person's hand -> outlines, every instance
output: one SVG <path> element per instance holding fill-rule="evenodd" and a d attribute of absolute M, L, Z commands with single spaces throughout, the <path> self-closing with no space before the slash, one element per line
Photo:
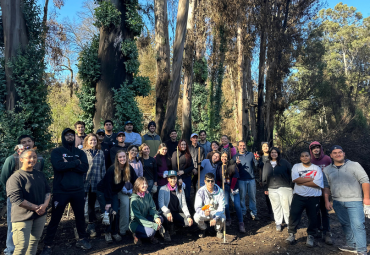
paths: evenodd
<path fill-rule="evenodd" d="M 198 172 L 197 169 L 193 169 L 192 171 L 195 176 Z"/>
<path fill-rule="evenodd" d="M 210 226 L 215 226 L 216 224 L 216 219 L 214 219 L 210 221 Z"/>
<path fill-rule="evenodd" d="M 241 162 L 239 158 L 239 156 L 237 156 L 236 159 L 236 164 L 240 164 Z"/>
<path fill-rule="evenodd" d="M 232 190 L 234 189 L 230 189 L 231 193 L 232 195 L 234 191 Z"/>
<path fill-rule="evenodd" d="M 155 221 L 155 222 L 158 226 L 157 230 L 159 230 L 161 227 L 162 223 L 160 218 L 156 218 Z"/>
<path fill-rule="evenodd" d="M 69 162 L 64 158 L 63 156 L 63 161 L 65 162 Z"/>
<path fill-rule="evenodd" d="M 256 153 L 254 154 L 257 161 L 258 160 L 260 159 L 260 156 L 258 152 L 254 152 Z"/>
<path fill-rule="evenodd" d="M 45 213 L 46 209 L 47 205 L 46 207 L 43 203 L 42 205 L 40 205 L 39 204 L 38 209 L 35 210 L 36 213 L 41 216 L 42 215 Z"/>
<path fill-rule="evenodd" d="M 157 186 L 158 186 L 156 181 L 155 183 L 154 181 L 154 185 Z"/>
<path fill-rule="evenodd" d="M 111 206 L 111 204 L 106 204 L 105 209 L 107 212 Z"/>
<path fill-rule="evenodd" d="M 179 170 L 178 172 L 178 176 L 180 176 L 184 174 L 184 171 L 183 170 Z"/>
<path fill-rule="evenodd" d="M 178 183 L 180 187 L 183 183 L 182 179 L 179 179 L 178 182 Z"/>
<path fill-rule="evenodd" d="M 265 195 L 268 195 L 270 193 L 268 191 L 264 191 Z"/>
<path fill-rule="evenodd" d="M 192 227 L 193 222 L 192 218 L 187 218 L 187 220 L 190 228 L 191 225 Z"/>
<path fill-rule="evenodd" d="M 169 222 L 173 222 L 173 218 L 171 213 L 168 213 L 167 215 L 167 219 Z"/>
<path fill-rule="evenodd" d="M 368 198 L 364 198 L 363 200 L 363 204 L 366 205 L 370 205 L 370 199 Z"/>
<path fill-rule="evenodd" d="M 205 215 L 206 216 L 210 216 L 210 210 L 208 209 L 204 211 Z"/>
<path fill-rule="evenodd" d="M 333 208 L 330 202 L 329 201 L 325 201 L 325 206 L 328 211 L 334 210 L 333 209 Z"/>

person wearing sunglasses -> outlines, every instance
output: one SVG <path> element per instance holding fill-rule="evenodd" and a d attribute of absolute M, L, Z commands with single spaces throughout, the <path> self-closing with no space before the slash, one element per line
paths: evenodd
<path fill-rule="evenodd" d="M 198 225 L 201 231 L 199 237 L 204 237 L 207 229 L 207 225 L 206 222 L 209 222 L 210 227 L 214 227 L 217 232 L 217 237 L 221 239 L 223 236 L 222 230 L 223 228 L 223 224 L 226 218 L 224 213 L 225 207 L 224 191 L 215 183 L 215 176 L 211 173 L 207 173 L 204 178 L 205 182 L 205 186 L 202 187 L 197 191 L 194 205 L 195 209 L 194 220 Z"/>

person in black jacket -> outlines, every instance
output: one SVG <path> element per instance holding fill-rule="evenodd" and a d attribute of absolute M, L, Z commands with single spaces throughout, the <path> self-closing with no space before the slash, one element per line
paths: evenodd
<path fill-rule="evenodd" d="M 289 221 L 290 208 L 293 196 L 292 184 L 291 175 L 291 171 L 292 167 L 290 163 L 284 159 L 280 159 L 280 152 L 278 148 L 272 147 L 269 151 L 269 160 L 264 164 L 263 171 L 262 181 L 263 185 L 266 189 L 265 194 L 269 195 L 276 225 L 276 230 L 280 232 L 283 219 L 287 225 Z"/>
<path fill-rule="evenodd" d="M 98 142 L 100 143 L 101 149 L 104 153 L 105 163 L 106 170 L 107 169 L 112 165 L 111 157 L 110 159 L 110 153 L 111 145 L 107 142 L 104 141 L 105 136 L 105 132 L 104 129 L 98 129 L 96 133 L 98 138 Z"/>
<path fill-rule="evenodd" d="M 268 142 L 262 142 L 261 145 L 261 150 L 258 154 L 259 160 L 259 168 L 260 178 L 259 182 L 260 186 L 264 186 L 262 184 L 262 173 L 264 164 L 269 161 L 269 147 Z M 270 200 L 268 195 L 265 194 L 266 205 L 267 207 L 270 219 L 273 220 L 273 214 Z"/>
<path fill-rule="evenodd" d="M 149 156 L 150 154 L 150 147 L 145 143 L 143 143 L 139 148 L 139 152 L 140 160 L 143 166 L 143 175 L 146 179 L 148 183 L 148 191 L 152 194 L 156 193 L 158 185 L 157 181 L 158 177 L 157 170 L 157 162 L 154 158 Z"/>
<path fill-rule="evenodd" d="M 174 129 L 170 131 L 170 139 L 166 141 L 165 142 L 166 145 L 168 150 L 167 155 L 169 155 L 171 157 L 174 152 L 175 152 L 178 145 L 177 136 L 177 131 Z"/>
<path fill-rule="evenodd" d="M 111 147 L 110 152 L 110 157 L 112 164 L 114 164 L 116 155 L 118 151 L 122 150 L 126 152 L 128 147 L 125 143 L 125 134 L 123 131 L 119 131 L 117 134 L 116 141 Z"/>
<path fill-rule="evenodd" d="M 62 133 L 62 146 L 54 149 L 51 154 L 51 161 L 54 172 L 53 188 L 52 215 L 49 223 L 44 241 L 44 247 L 42 255 L 48 255 L 52 253 L 51 245 L 52 245 L 61 218 L 68 203 L 70 203 L 74 213 L 77 231 L 80 239 L 75 245 L 83 249 L 90 249 L 91 245 L 87 239 L 87 234 L 85 230 L 84 207 L 85 202 L 84 199 L 85 195 L 84 188 L 84 174 L 88 172 L 89 166 L 87 156 L 83 151 L 75 147 L 75 133 L 71 128 L 66 128 Z"/>

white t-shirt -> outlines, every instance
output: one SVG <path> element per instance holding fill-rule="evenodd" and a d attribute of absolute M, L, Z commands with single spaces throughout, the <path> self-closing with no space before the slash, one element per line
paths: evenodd
<path fill-rule="evenodd" d="M 300 177 L 307 178 L 313 178 L 313 182 L 321 188 L 317 188 L 309 187 L 303 185 L 299 185 L 295 184 L 293 193 L 302 196 L 306 197 L 313 196 L 321 196 L 322 194 L 322 190 L 320 190 L 324 187 L 323 182 L 323 174 L 321 168 L 318 166 L 313 164 L 309 167 L 308 168 L 304 167 L 302 163 L 298 163 L 300 164 L 295 164 L 292 169 L 292 179 L 293 181 L 298 178 Z"/>
<path fill-rule="evenodd" d="M 273 168 L 277 165 L 277 161 L 273 161 L 271 160 L 270 162 Z"/>

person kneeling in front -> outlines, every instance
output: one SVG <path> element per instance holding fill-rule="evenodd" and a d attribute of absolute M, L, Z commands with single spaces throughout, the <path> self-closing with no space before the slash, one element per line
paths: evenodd
<path fill-rule="evenodd" d="M 174 229 L 175 225 L 181 227 L 187 226 L 187 227 L 192 225 L 193 221 L 189 212 L 187 205 L 183 186 L 178 186 L 177 181 L 177 172 L 173 170 L 168 172 L 168 181 L 167 185 L 162 186 L 159 192 L 158 198 L 158 202 L 160 210 L 163 215 L 164 219 L 164 225 L 167 230 L 164 235 L 165 241 L 171 241 L 170 235 L 176 234 Z"/>
<path fill-rule="evenodd" d="M 224 192 L 215 182 L 215 176 L 211 173 L 207 173 L 205 176 L 205 185 L 198 190 L 196 195 L 194 208 L 196 212 L 194 216 L 194 220 L 198 225 L 201 230 L 199 237 L 204 237 L 207 228 L 206 221 L 209 221 L 210 226 L 215 228 L 217 232 L 217 237 L 221 239 L 223 236 L 222 230 L 225 219 L 225 213 L 224 215 L 225 205 Z"/>

